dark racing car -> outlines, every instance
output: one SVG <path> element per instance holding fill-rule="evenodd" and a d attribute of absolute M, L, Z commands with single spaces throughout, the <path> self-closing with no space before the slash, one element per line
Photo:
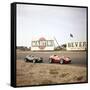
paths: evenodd
<path fill-rule="evenodd" d="M 43 58 L 41 57 L 39 57 L 31 55 L 28 55 L 24 58 L 25 62 L 33 62 L 34 63 L 39 62 L 43 62 Z"/>
<path fill-rule="evenodd" d="M 70 57 L 61 56 L 61 57 L 57 55 L 51 55 L 49 58 L 49 63 L 57 63 L 64 64 L 71 63 L 71 61 Z"/>

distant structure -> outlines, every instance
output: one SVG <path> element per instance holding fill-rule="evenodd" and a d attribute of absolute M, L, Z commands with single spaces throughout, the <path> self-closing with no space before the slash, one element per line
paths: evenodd
<path fill-rule="evenodd" d="M 32 37 L 31 46 L 31 51 L 54 51 L 55 49 L 55 40 L 56 42 L 59 48 L 60 46 L 61 47 L 55 37 L 54 38 L 46 37 L 34 37 L 33 39 Z M 72 51 L 81 50 L 79 51 L 86 50 L 87 50 L 87 42 L 67 42 L 69 43 L 65 44 L 67 46 L 61 49 L 63 50 Z M 58 49 L 61 50 L 60 48 Z"/>
<path fill-rule="evenodd" d="M 85 42 L 69 42 L 71 43 L 67 43 L 66 50 L 87 50 L 87 43 Z"/>
<path fill-rule="evenodd" d="M 54 45 L 55 47 L 54 42 L 53 38 L 48 37 L 50 38 L 46 37 L 35 37 L 37 38 L 33 38 L 31 42 L 31 51 L 53 51 L 54 49 Z"/>

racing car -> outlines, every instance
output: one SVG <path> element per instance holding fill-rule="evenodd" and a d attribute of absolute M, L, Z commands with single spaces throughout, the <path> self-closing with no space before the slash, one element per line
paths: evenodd
<path fill-rule="evenodd" d="M 64 64 L 71 63 L 71 61 L 70 57 L 61 56 L 61 57 L 57 55 L 51 55 L 49 58 L 49 63 L 57 63 Z"/>
<path fill-rule="evenodd" d="M 39 57 L 31 55 L 28 55 L 24 58 L 25 62 L 33 62 L 34 63 L 39 62 L 43 62 L 43 58 L 41 57 Z"/>

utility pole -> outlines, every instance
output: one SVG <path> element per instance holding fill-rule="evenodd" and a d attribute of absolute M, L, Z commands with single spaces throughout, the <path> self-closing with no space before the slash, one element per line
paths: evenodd
<path fill-rule="evenodd" d="M 54 36 L 54 39 L 59 47 L 60 49 L 60 46 L 58 42 Z"/>

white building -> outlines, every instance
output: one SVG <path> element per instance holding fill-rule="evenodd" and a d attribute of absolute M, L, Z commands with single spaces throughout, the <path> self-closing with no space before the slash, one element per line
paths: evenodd
<path fill-rule="evenodd" d="M 44 51 L 48 50 L 46 51 L 51 50 L 51 51 L 54 50 L 54 42 L 53 38 L 48 37 L 50 38 L 46 37 L 34 37 L 31 42 L 31 51 Z"/>
<path fill-rule="evenodd" d="M 87 48 L 87 43 L 85 42 L 69 42 L 71 43 L 67 43 L 67 45 L 66 49 L 69 50 L 86 50 Z"/>

